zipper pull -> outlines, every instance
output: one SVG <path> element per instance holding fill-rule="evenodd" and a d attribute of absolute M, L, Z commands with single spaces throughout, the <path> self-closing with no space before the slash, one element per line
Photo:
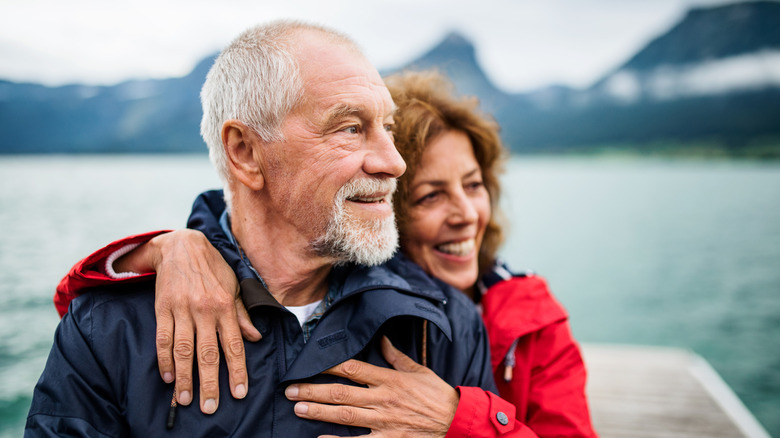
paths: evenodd
<path fill-rule="evenodd" d="M 513 366 L 507 365 L 505 363 L 504 376 L 504 382 L 508 382 L 512 381 L 513 373 Z"/>
<path fill-rule="evenodd" d="M 177 404 L 176 389 L 174 386 L 173 394 L 172 398 L 167 419 L 166 428 L 170 430 L 174 426 L 177 410 L 178 402 Z"/>
<path fill-rule="evenodd" d="M 512 381 L 513 375 L 513 369 L 516 364 L 515 357 L 515 353 L 519 339 L 518 337 L 511 345 L 504 359 L 504 364 L 505 368 L 503 377 L 505 382 L 509 382 Z"/>

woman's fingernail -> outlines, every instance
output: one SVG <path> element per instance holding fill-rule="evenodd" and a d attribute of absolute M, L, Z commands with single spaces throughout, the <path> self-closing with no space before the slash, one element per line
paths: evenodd
<path fill-rule="evenodd" d="M 163 374 L 163 379 L 166 383 L 170 383 L 173 382 L 174 378 L 172 373 L 168 372 L 167 372 Z"/>
<path fill-rule="evenodd" d="M 295 385 L 292 385 L 287 387 L 285 391 L 285 396 L 286 394 L 287 398 L 297 397 L 299 392 L 299 388 Z"/>
<path fill-rule="evenodd" d="M 309 408 L 308 404 L 304 403 L 297 403 L 294 407 L 294 413 L 303 415 L 307 414 Z"/>
<path fill-rule="evenodd" d="M 189 391 L 181 391 L 178 395 L 177 399 L 180 404 L 184 405 L 188 405 L 191 401 L 191 396 Z"/>
<path fill-rule="evenodd" d="M 245 397 L 247 392 L 246 390 L 246 386 L 244 384 L 240 384 L 235 387 L 235 393 L 237 398 L 243 398 Z"/>
<path fill-rule="evenodd" d="M 207 399 L 204 403 L 204 413 L 208 414 L 212 414 L 216 411 L 217 407 L 216 401 L 213 399 Z"/>

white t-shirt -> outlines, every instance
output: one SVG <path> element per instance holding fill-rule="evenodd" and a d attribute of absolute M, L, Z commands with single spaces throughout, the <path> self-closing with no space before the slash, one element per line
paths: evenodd
<path fill-rule="evenodd" d="M 295 315 L 298 320 L 302 328 L 304 324 L 313 313 L 322 300 L 319 300 L 312 303 L 306 305 L 300 306 L 286 306 L 286 309 Z"/>

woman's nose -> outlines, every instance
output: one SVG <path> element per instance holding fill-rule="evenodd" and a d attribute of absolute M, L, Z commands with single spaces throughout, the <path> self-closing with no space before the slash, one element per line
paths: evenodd
<path fill-rule="evenodd" d="M 462 192 L 457 194 L 452 199 L 450 219 L 453 223 L 464 223 L 468 224 L 476 222 L 478 218 L 478 213 L 472 201 L 465 193 Z"/>

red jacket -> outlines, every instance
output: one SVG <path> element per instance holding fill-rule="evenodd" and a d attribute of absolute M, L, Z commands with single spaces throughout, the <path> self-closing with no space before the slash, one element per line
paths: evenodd
<path fill-rule="evenodd" d="M 489 336 L 494 376 L 501 397 L 516 406 L 516 420 L 534 432 L 521 436 L 558 437 L 595 437 L 585 394 L 586 371 L 579 347 L 571 334 L 567 313 L 550 292 L 546 282 L 541 276 L 529 275 L 498 282 L 487 290 L 482 299 L 483 319 Z M 480 417 L 493 417 L 484 413 Z M 463 436 L 484 436 L 471 434 Z"/>
<path fill-rule="evenodd" d="M 483 315 L 489 338 L 495 379 L 502 398 L 479 388 L 458 387 L 460 402 L 446 438 L 509 437 L 523 438 L 546 437 L 596 437 L 592 428 L 584 391 L 586 374 L 579 348 L 571 335 L 566 312 L 550 293 L 544 280 L 536 276 L 525 276 L 502 281 L 489 288 L 482 301 Z M 113 279 L 106 274 L 105 263 L 111 254 L 127 245 L 145 242 L 166 231 L 156 231 L 126 238 L 107 245 L 76 264 L 57 286 L 54 302 L 60 317 L 66 313 L 71 300 L 87 288 L 109 283 L 138 281 L 154 273 L 123 279 Z M 507 368 L 511 368 L 511 379 L 508 373 Z M 508 354 L 512 347 L 515 354 Z"/>

